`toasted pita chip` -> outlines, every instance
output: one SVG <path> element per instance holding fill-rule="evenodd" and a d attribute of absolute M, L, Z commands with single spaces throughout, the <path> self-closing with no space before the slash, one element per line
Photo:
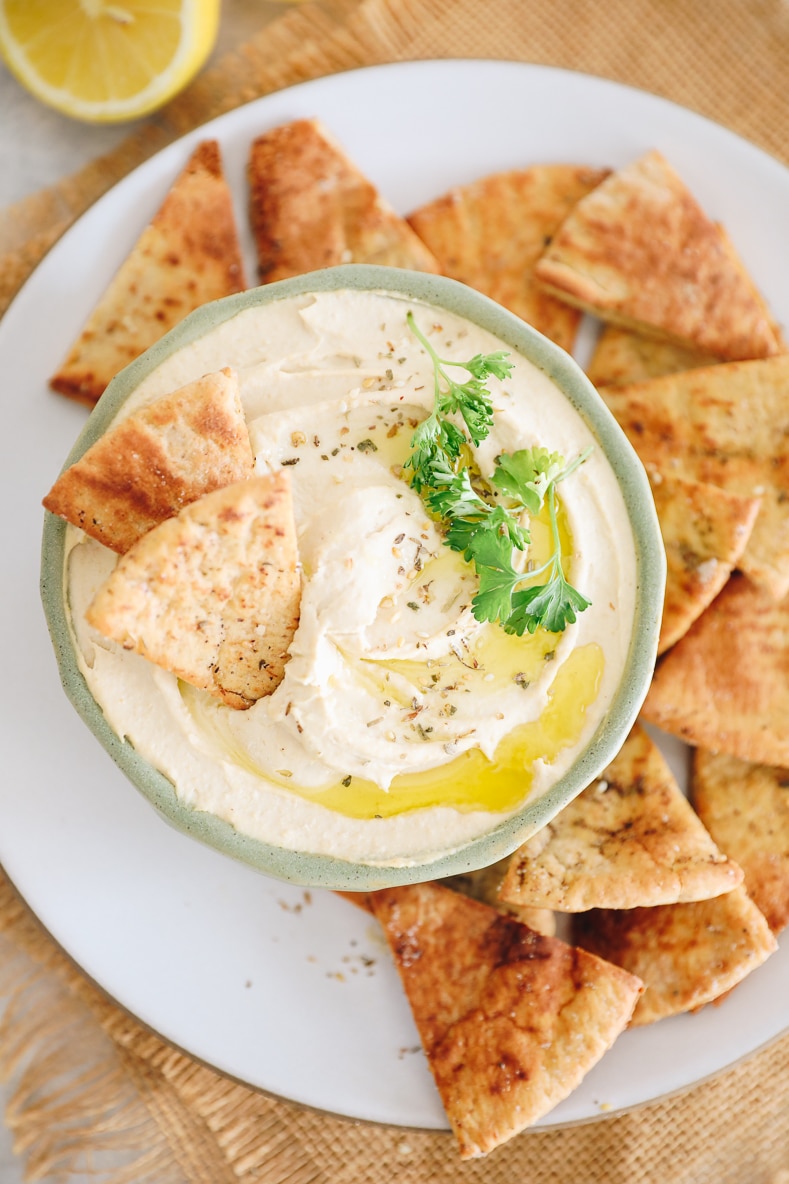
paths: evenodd
<path fill-rule="evenodd" d="M 502 900 L 526 906 L 548 907 L 569 913 L 595 908 L 622 909 L 704 899 L 732 890 L 743 881 L 742 871 L 718 849 L 679 788 L 657 746 L 640 727 L 635 727 L 606 771 L 518 850 L 511 860 L 499 894 Z"/>
<path fill-rule="evenodd" d="M 602 329 L 586 371 L 591 382 L 596 386 L 619 386 L 696 368 L 715 364 L 718 360 L 712 356 L 608 323 Z"/>
<path fill-rule="evenodd" d="M 715 749 L 752 762 L 789 767 L 789 600 L 778 603 L 741 575 L 733 575 L 717 598 L 659 664 L 641 711 L 646 720 L 694 745 Z"/>
<path fill-rule="evenodd" d="M 746 890 L 766 919 L 773 933 L 778 933 L 789 924 L 789 770 L 770 766 L 750 764 L 724 754 L 697 749 L 693 760 L 692 795 L 694 804 L 703 822 L 715 840 L 743 868 Z"/>
<path fill-rule="evenodd" d="M 503 860 L 489 867 L 449 877 L 440 882 L 445 887 L 486 904 L 507 915 L 512 916 L 538 933 L 548 936 L 555 936 L 556 924 L 553 912 L 547 909 L 524 908 L 499 900 L 498 892 L 508 860 Z M 341 891 L 335 893 L 361 909 L 371 912 L 370 894 Z"/>
<path fill-rule="evenodd" d="M 440 268 L 424 243 L 347 157 L 343 150 L 318 120 L 301 119 L 264 133 L 253 142 L 249 161 L 250 217 L 256 242 L 261 282 L 269 282 L 344 263 L 368 263 L 435 272 Z"/>
<path fill-rule="evenodd" d="M 629 910 L 593 910 L 575 917 L 574 938 L 584 948 L 640 977 L 647 987 L 637 1004 L 631 1022 L 634 1027 L 701 1007 L 724 994 L 765 961 L 778 946 L 765 919 L 742 887 L 709 900 Z"/>
<path fill-rule="evenodd" d="M 510 862 L 510 856 L 489 866 L 473 871 L 449 877 L 441 882 L 446 886 L 482 903 L 489 905 L 501 912 L 511 916 L 535 931 L 546 936 L 554 936 L 556 931 L 556 920 L 551 909 L 524 906 L 501 898 L 500 890 Z"/>
<path fill-rule="evenodd" d="M 769 312 L 724 233 L 706 215 L 678 175 L 659 152 L 653 151 L 613 174 L 575 206 L 535 266 L 535 276 L 548 292 L 604 319 L 724 360 L 770 357 L 780 351 Z"/>
<path fill-rule="evenodd" d="M 711 485 L 681 477 L 669 471 L 653 468 L 649 473 L 662 536 L 667 556 L 667 582 L 658 648 L 660 655 L 677 642 L 721 590 L 742 554 L 752 531 L 760 505 L 760 498 L 745 497 Z"/>
<path fill-rule="evenodd" d="M 232 485 L 208 494 L 149 532 L 121 559 L 105 584 L 100 588 L 87 613 L 88 623 L 105 635 L 236 708 L 245 708 L 275 689 L 283 677 L 288 649 L 298 622 L 300 586 L 290 484 L 284 471 Z"/>
<path fill-rule="evenodd" d="M 363 892 L 356 892 L 340 890 L 334 890 L 335 894 L 343 899 L 364 911 L 371 913 L 373 912 L 369 897 L 369 893 Z"/>
<path fill-rule="evenodd" d="M 78 401 L 94 405 L 114 375 L 199 306 L 243 289 L 245 284 L 230 190 L 223 175 L 218 142 L 208 140 L 200 144 L 102 297 L 60 369 L 51 380 L 52 388 Z"/>
<path fill-rule="evenodd" d="M 565 349 L 572 350 L 581 313 L 535 286 L 532 271 L 546 244 L 576 203 L 608 175 L 609 170 L 570 165 L 550 164 L 495 174 L 468 185 L 458 187 L 412 213 L 407 219 L 438 260 L 444 274 L 476 288 L 515 313 Z"/>
<path fill-rule="evenodd" d="M 208 492 L 253 476 L 254 461 L 239 395 L 237 374 L 227 369 L 205 376 L 131 414 L 109 430 L 60 476 L 42 504 L 114 551 L 124 553 L 147 532 Z"/>
<path fill-rule="evenodd" d="M 760 496 L 762 504 L 738 566 L 779 600 L 789 592 L 789 361 L 789 354 L 767 360 L 717 365 L 601 392 L 645 464 L 718 486 L 746 497 Z"/>
<path fill-rule="evenodd" d="M 639 979 L 550 937 L 539 935 L 510 917 L 432 882 L 371 893 L 372 907 L 385 932 L 397 964 L 435 1081 L 464 1159 L 483 1155 L 544 1115 L 570 1093 L 625 1028 L 641 988 Z"/>

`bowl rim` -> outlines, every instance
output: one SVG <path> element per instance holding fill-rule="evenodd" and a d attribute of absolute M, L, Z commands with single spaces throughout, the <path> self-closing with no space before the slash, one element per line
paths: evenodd
<path fill-rule="evenodd" d="M 489 830 L 435 859 L 402 865 L 362 863 L 337 856 L 296 851 L 243 834 L 217 816 L 187 805 L 178 797 L 173 783 L 112 730 L 79 667 L 66 596 L 66 522 L 48 511 L 45 516 L 41 555 L 41 597 L 63 687 L 75 710 L 129 780 L 163 818 L 181 832 L 269 876 L 304 886 L 363 891 L 446 877 L 491 864 L 511 853 L 535 830 L 546 824 L 611 762 L 634 724 L 652 677 L 662 614 L 666 559 L 649 480 L 639 458 L 597 391 L 573 358 L 544 335 L 483 294 L 447 277 L 368 264 L 347 264 L 267 284 L 214 301 L 197 309 L 114 377 L 87 420 L 62 468 L 72 466 L 112 423 L 125 400 L 168 357 L 242 312 L 291 297 L 345 289 L 388 292 L 453 312 L 485 328 L 548 375 L 581 416 L 614 469 L 629 518 L 635 550 L 636 576 L 634 626 L 619 686 L 594 735 L 563 775 L 533 803 L 525 803 Z"/>

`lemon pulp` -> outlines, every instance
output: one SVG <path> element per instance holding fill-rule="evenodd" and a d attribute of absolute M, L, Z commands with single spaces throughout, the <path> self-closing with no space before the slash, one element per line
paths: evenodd
<path fill-rule="evenodd" d="M 0 0 L 0 53 L 18 80 L 40 100 L 68 115 L 89 121 L 110 122 L 135 118 L 154 110 L 184 86 L 203 64 L 214 43 L 218 26 L 220 0 L 15 0 Z"/>

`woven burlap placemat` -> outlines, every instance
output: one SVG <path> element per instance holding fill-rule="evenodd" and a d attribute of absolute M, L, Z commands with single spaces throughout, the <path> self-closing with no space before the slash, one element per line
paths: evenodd
<path fill-rule="evenodd" d="M 12 1099 L 6 1117 L 32 1179 L 63 1181 L 89 1169 L 107 1184 L 358 1184 L 476 1181 L 495 1184 L 789 1184 L 789 1035 L 704 1085 L 630 1113 L 563 1130 L 526 1132 L 482 1161 L 460 1164 L 451 1136 L 368 1126 L 308 1112 L 237 1085 L 163 1043 L 104 997 L 57 948 L 0 872 L 0 1076 L 12 1082 Z M 172 139 L 242 102 L 309 78 L 378 62 L 439 57 L 507 58 L 555 65 L 615 79 L 665 96 L 728 126 L 789 164 L 789 5 L 782 0 L 607 0 L 574 0 L 328 0 L 296 7 L 202 75 L 190 88 L 113 152 L 45 191 L 0 213 L 0 313 L 47 249 L 92 202 L 132 168 Z"/>

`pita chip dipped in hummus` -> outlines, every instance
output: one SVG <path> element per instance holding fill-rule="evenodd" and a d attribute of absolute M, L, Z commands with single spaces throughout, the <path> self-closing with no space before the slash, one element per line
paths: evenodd
<path fill-rule="evenodd" d="M 141 538 L 116 566 L 87 611 L 87 621 L 105 635 L 235 708 L 247 708 L 282 682 L 287 652 L 298 622 L 300 580 L 289 484 L 285 470 L 272 476 L 255 478 L 205 494 Z"/>
<path fill-rule="evenodd" d="M 81 457 L 61 475 L 42 503 L 48 508 L 106 546 L 122 555 L 148 531 L 206 493 L 254 475 L 254 462 L 240 400 L 237 375 L 228 369 L 203 376 L 121 420 L 103 434 Z"/>

